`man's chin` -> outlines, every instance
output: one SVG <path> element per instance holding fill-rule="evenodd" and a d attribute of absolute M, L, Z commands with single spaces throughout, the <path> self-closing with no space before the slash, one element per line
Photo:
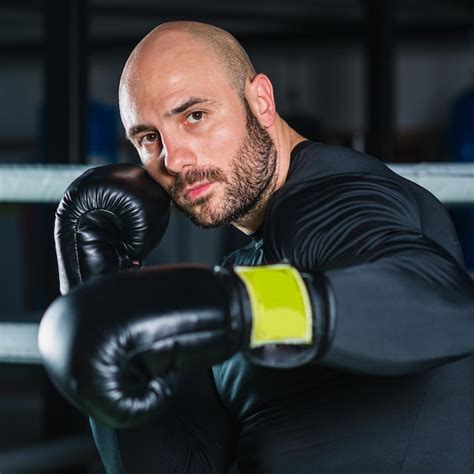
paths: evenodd
<path fill-rule="evenodd" d="M 222 219 L 222 216 L 218 216 L 212 215 L 211 211 L 207 208 L 206 203 L 208 203 L 207 199 L 203 198 L 202 201 L 197 201 L 191 205 L 181 205 L 177 202 L 173 202 L 176 208 L 182 212 L 190 219 L 192 223 L 201 228 L 206 229 L 212 229 L 220 227 L 228 223 L 226 219 Z"/>
<path fill-rule="evenodd" d="M 229 223 L 227 219 L 220 216 L 212 215 L 209 211 L 204 208 L 201 212 L 195 212 L 187 213 L 188 218 L 196 225 L 204 229 L 214 229 L 220 227 Z"/>

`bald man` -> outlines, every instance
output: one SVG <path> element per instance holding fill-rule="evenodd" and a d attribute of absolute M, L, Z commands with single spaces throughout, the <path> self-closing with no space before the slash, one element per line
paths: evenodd
<path fill-rule="evenodd" d="M 267 301 L 240 273 L 248 291 L 262 296 L 263 306 L 285 299 L 288 309 L 306 285 L 312 310 L 307 340 L 289 337 L 292 328 L 284 327 L 282 339 L 261 339 L 252 332 L 252 343 L 236 349 L 229 341 L 227 352 L 217 337 L 209 347 L 192 338 L 195 370 L 178 370 L 178 361 L 149 384 L 149 389 L 168 394 L 169 402 L 159 416 L 150 409 L 150 421 L 140 428 L 113 430 L 102 421 L 114 423 L 112 405 L 120 405 L 120 397 L 104 401 L 91 395 L 106 370 L 103 358 L 92 384 L 75 397 L 84 399 L 85 412 L 92 413 L 93 434 L 108 473 L 226 473 L 235 462 L 240 473 L 297 474 L 359 473 L 430 474 L 471 473 L 474 469 L 474 286 L 464 269 L 456 235 L 444 208 L 425 190 L 393 173 L 375 158 L 346 149 L 309 142 L 289 126 L 276 112 L 271 81 L 265 74 L 257 74 L 243 49 L 229 33 L 213 26 L 190 22 L 173 22 L 158 27 L 141 41 L 126 63 L 120 83 L 120 111 L 126 134 L 137 150 L 146 171 L 195 224 L 208 228 L 231 224 L 250 236 L 252 243 L 228 256 L 222 263 L 223 271 L 240 272 L 243 265 L 257 278 L 267 269 L 260 264 L 278 264 L 283 272 L 291 262 L 306 284 L 297 288 L 275 285 Z M 186 305 L 191 306 L 191 324 L 215 324 L 221 311 L 192 311 L 196 290 L 206 296 L 223 291 L 212 275 L 194 282 L 188 278 L 195 269 L 181 268 L 177 286 L 160 293 L 158 282 L 173 270 L 165 268 L 156 273 L 156 283 L 145 289 L 150 273 L 134 272 L 92 284 L 64 304 L 86 305 L 88 299 L 115 306 L 112 315 L 127 325 L 126 307 L 132 301 L 139 321 L 124 334 L 142 332 L 151 310 L 140 309 L 153 293 L 169 332 Z M 243 320 L 256 326 L 255 309 L 242 305 Z M 187 339 L 176 339 L 173 347 L 177 360 L 187 349 Z M 180 376 L 173 391 L 166 384 L 171 376 Z M 182 305 L 174 312 L 169 293 Z M 123 338 L 112 345 L 128 350 Z M 101 318 L 93 319 L 98 334 Z M 231 332 L 241 327 L 233 319 Z"/>
<path fill-rule="evenodd" d="M 254 232 L 261 223 L 266 203 L 273 192 L 283 185 L 288 172 L 291 150 L 304 139 L 276 114 L 271 81 L 263 74 L 256 74 L 246 53 L 230 34 L 217 28 L 196 23 L 177 22 L 164 25 L 154 30 L 137 46 L 127 62 L 120 83 L 119 95 L 121 116 L 128 138 L 138 150 L 141 160 L 150 175 L 168 191 L 176 206 L 186 213 L 192 221 L 203 227 L 216 227 L 231 223 L 247 234 Z M 207 184 L 196 189 L 202 182 Z"/>

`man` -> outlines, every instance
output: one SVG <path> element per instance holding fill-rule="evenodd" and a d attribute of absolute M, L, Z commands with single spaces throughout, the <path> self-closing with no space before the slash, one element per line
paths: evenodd
<path fill-rule="evenodd" d="M 277 114 L 270 79 L 255 72 L 245 52 L 230 34 L 212 26 L 189 22 L 173 22 L 153 30 L 131 53 L 120 82 L 120 111 L 125 129 L 149 175 L 171 196 L 172 201 L 198 225 L 210 227 L 232 224 L 253 238 L 251 244 L 227 257 L 214 272 L 195 266 L 163 267 L 92 279 L 53 304 L 40 327 L 40 347 L 53 380 L 71 401 L 92 417 L 93 433 L 108 472 L 225 472 L 236 461 L 241 473 L 468 473 L 474 469 L 474 359 L 474 285 L 464 271 L 456 235 L 443 208 L 428 192 L 390 172 L 379 160 L 346 149 L 315 144 L 304 139 Z M 137 265 L 150 246 L 143 236 L 155 233 L 148 217 L 136 218 L 146 208 L 154 209 L 156 185 L 136 173 L 131 177 L 120 172 L 99 171 L 92 180 L 85 176 L 63 202 L 58 215 L 71 223 L 68 233 L 57 232 L 63 292 L 92 275 L 111 270 L 108 261 L 115 259 L 117 269 Z M 105 228 L 115 257 L 97 236 Z M 134 425 L 139 421 L 147 424 L 125 430 L 109 428 Z M 95 214 L 83 231 L 79 220 Z M 120 244 L 111 229 L 120 229 Z M 71 254 L 75 263 L 63 263 Z"/>

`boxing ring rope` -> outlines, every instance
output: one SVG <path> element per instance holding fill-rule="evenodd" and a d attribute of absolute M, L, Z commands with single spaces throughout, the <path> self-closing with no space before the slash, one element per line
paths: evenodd
<path fill-rule="evenodd" d="M 421 163 L 419 164 L 392 164 L 388 166 L 398 174 L 414 182 L 427 189 L 445 204 L 474 204 L 474 163 Z"/>
<path fill-rule="evenodd" d="M 0 202 L 33 203 L 55 203 L 59 201 L 70 182 L 90 167 L 86 165 L 16 164 L 0 164 Z M 422 163 L 418 164 L 393 164 L 388 166 L 399 174 L 431 191 L 441 201 L 446 204 L 469 203 L 474 203 L 474 163 Z"/>
<path fill-rule="evenodd" d="M 86 165 L 61 165 L 39 164 L 0 164 L 0 202 L 31 203 L 58 203 L 68 185 L 77 177 L 90 167 Z"/>
<path fill-rule="evenodd" d="M 37 343 L 38 323 L 32 323 L 18 322 L 14 323 L 10 322 L 0 322 L 0 363 L 40 364 L 40 356 Z M 39 319 L 38 315 L 35 319 Z"/>
<path fill-rule="evenodd" d="M 17 164 L 0 164 L 0 203 L 58 203 L 70 183 L 91 166 L 83 165 Z M 7 473 L 33 473 L 41 469 L 64 468 L 74 465 L 79 461 L 96 459 L 97 454 L 90 436 L 81 435 L 21 448 L 5 453 L 0 453 L 0 471 Z M 389 167 L 402 176 L 423 186 L 436 196 L 444 204 L 474 204 L 474 164 L 460 163 L 422 163 L 420 164 L 394 164 Z M 0 317 L 0 363 L 13 364 L 40 364 L 40 356 L 37 344 L 38 322 L 41 315 L 37 313 L 21 315 L 21 322 L 15 317 L 16 322 Z"/>

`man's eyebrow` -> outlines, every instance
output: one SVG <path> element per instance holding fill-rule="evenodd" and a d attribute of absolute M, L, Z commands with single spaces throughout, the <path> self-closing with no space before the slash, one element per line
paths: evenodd
<path fill-rule="evenodd" d="M 181 104 L 174 108 L 164 114 L 168 118 L 183 112 L 194 105 L 202 103 L 214 103 L 214 101 L 209 99 L 201 98 L 192 96 Z M 142 132 L 147 131 L 156 131 L 156 128 L 154 126 L 146 124 L 141 124 L 131 127 L 127 132 L 127 137 L 130 141 L 136 135 Z"/>
<path fill-rule="evenodd" d="M 191 97 L 185 101 L 181 104 L 174 108 L 170 111 L 165 113 L 165 117 L 169 118 L 170 117 L 179 114 L 183 112 L 189 108 L 197 104 L 208 102 L 212 102 L 208 99 L 196 97 Z"/>
<path fill-rule="evenodd" d="M 137 125 L 130 128 L 127 132 L 127 138 L 130 140 L 136 135 L 142 132 L 147 131 L 156 131 L 155 127 L 151 126 L 153 125 L 142 124 L 141 125 Z"/>

